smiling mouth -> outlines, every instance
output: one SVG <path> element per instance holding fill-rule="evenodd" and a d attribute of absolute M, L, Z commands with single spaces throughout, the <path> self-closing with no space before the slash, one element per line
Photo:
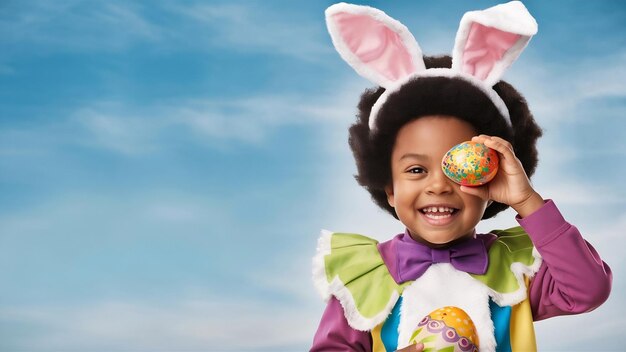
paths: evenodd
<path fill-rule="evenodd" d="M 420 209 L 420 212 L 430 219 L 435 220 L 440 220 L 452 217 L 452 215 L 456 214 L 459 210 L 459 209 L 448 207 L 438 207 L 433 206 Z"/>

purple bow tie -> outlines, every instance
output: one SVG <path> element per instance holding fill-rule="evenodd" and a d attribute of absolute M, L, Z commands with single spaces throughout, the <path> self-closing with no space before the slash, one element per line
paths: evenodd
<path fill-rule="evenodd" d="M 431 264 L 440 263 L 449 263 L 458 270 L 473 274 L 483 274 L 487 271 L 488 261 L 487 249 L 484 241 L 479 238 L 472 238 L 461 242 L 447 248 L 437 249 L 432 249 L 411 239 L 406 239 L 402 239 L 403 245 L 397 246 L 398 256 L 405 263 L 399 263 L 398 273 L 402 281 L 415 280 L 424 274 Z"/>

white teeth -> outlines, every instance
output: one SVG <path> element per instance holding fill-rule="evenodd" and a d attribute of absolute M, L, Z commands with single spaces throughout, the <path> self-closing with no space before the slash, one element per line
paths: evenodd
<path fill-rule="evenodd" d="M 429 213 L 425 215 L 428 216 L 426 217 L 433 219 L 440 219 L 447 218 L 451 216 L 451 214 L 443 215 L 435 215 L 431 213 Z"/>
<path fill-rule="evenodd" d="M 454 212 L 454 209 L 453 208 L 443 207 L 428 207 L 423 209 L 423 212 L 428 213 L 450 213 Z"/>

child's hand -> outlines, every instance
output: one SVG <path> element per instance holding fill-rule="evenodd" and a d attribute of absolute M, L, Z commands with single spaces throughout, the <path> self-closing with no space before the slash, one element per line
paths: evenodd
<path fill-rule="evenodd" d="M 533 189 L 520 161 L 515 155 L 511 144 L 502 138 L 483 135 L 472 137 L 472 141 L 482 143 L 497 152 L 500 159 L 499 169 L 497 174 L 493 180 L 483 186 L 477 187 L 471 187 L 461 186 L 461 191 L 477 196 L 485 200 L 491 200 L 509 205 L 522 217 L 528 216 L 541 207 L 544 203 L 542 197 Z"/>
<path fill-rule="evenodd" d="M 424 344 L 422 343 L 418 343 L 416 344 L 410 345 L 404 348 L 395 351 L 398 352 L 422 352 L 424 348 Z"/>

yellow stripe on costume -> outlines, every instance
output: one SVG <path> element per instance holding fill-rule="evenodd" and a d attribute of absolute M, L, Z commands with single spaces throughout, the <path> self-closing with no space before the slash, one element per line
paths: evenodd
<path fill-rule="evenodd" d="M 387 352 L 382 341 L 381 335 L 382 333 L 382 326 L 384 325 L 384 321 L 383 323 L 379 324 L 373 329 L 371 330 L 372 342 L 372 352 Z"/>
<path fill-rule="evenodd" d="M 510 335 L 511 351 L 514 352 L 536 352 L 536 344 L 532 313 L 527 291 L 527 298 L 518 304 L 512 306 L 510 322 Z M 527 289 L 528 289 L 530 280 L 526 275 L 524 278 Z"/>

